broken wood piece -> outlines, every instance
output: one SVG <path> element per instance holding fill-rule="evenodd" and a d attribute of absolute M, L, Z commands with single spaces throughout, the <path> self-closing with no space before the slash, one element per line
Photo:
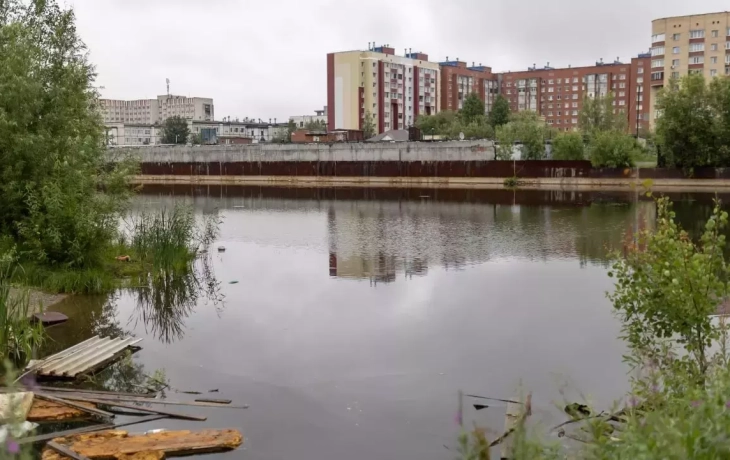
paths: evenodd
<path fill-rule="evenodd" d="M 63 404 L 56 403 L 51 401 L 38 398 L 34 398 L 31 408 L 27 416 L 27 420 L 33 422 L 50 422 L 89 419 L 88 413 L 79 409 Z M 94 404 L 88 403 L 77 403 L 88 407 L 95 408 Z"/>
<path fill-rule="evenodd" d="M 18 440 L 18 444 L 30 444 L 44 442 L 55 438 L 71 436 L 84 433 L 103 431 L 154 421 L 167 418 L 165 415 L 147 415 L 147 416 L 126 422 L 111 424 L 102 424 L 89 426 L 66 430 L 58 432 L 22 438 Z"/>
<path fill-rule="evenodd" d="M 121 454 L 116 457 L 115 460 L 163 460 L 165 457 L 165 453 L 160 451 L 147 451 L 143 452 L 139 452 L 134 454 Z"/>
<path fill-rule="evenodd" d="M 490 443 L 490 448 L 500 444 L 519 427 L 523 424 L 526 418 L 531 415 L 531 400 L 532 396 L 529 392 L 524 404 L 519 402 L 514 401 L 509 403 L 508 404 L 505 414 L 505 431 L 501 436 Z M 501 458 L 506 459 L 512 458 L 512 448 L 511 444 L 503 444 L 502 449 Z"/>
<path fill-rule="evenodd" d="M 103 459 L 118 458 L 124 455 L 136 455 L 146 452 L 161 452 L 170 456 L 191 455 L 232 450 L 242 445 L 242 434 L 236 430 L 204 430 L 196 432 L 186 431 L 167 431 L 144 435 L 130 435 L 127 431 L 111 430 L 102 432 L 87 434 L 81 434 L 68 437 L 54 439 L 55 442 L 91 459 Z M 60 460 L 65 458 L 51 449 L 45 448 L 42 455 L 42 460 Z"/>
<path fill-rule="evenodd" d="M 136 397 L 149 398 L 153 398 L 155 394 L 141 393 L 137 393 L 121 392 L 101 390 L 80 389 L 43 386 L 40 386 L 36 389 L 46 392 L 60 392 L 81 393 L 85 393 L 97 395 L 120 396 Z"/>
<path fill-rule="evenodd" d="M 68 398 L 80 401 L 89 402 L 99 405 L 113 406 L 118 407 L 135 410 L 136 411 L 149 413 L 169 416 L 169 417 L 178 419 L 198 421 L 203 421 L 207 420 L 207 417 L 191 415 L 149 408 L 136 405 L 128 404 L 119 400 L 103 400 L 99 399 L 85 398 L 76 396 Z M 140 401 L 140 403 L 147 403 L 155 401 L 153 399 L 148 401 Z"/>
<path fill-rule="evenodd" d="M 47 443 L 48 447 L 54 451 L 72 459 L 77 460 L 91 460 L 87 457 L 79 454 L 72 450 L 53 441 Z"/>
<path fill-rule="evenodd" d="M 72 407 L 90 414 L 94 418 L 100 419 L 105 422 L 110 422 L 113 417 L 114 419 L 114 414 L 97 408 L 79 404 L 76 402 L 58 398 L 47 394 L 40 393 L 35 396 L 40 399 L 44 399 L 55 403 Z M 95 401 L 84 401 L 92 403 Z"/>
<path fill-rule="evenodd" d="M 225 405 L 231 404 L 233 400 L 225 399 L 212 399 L 202 398 L 200 399 L 196 399 L 195 402 L 206 403 Z"/>
<path fill-rule="evenodd" d="M 106 401 L 115 402 L 113 401 L 149 404 L 170 405 L 205 407 L 212 407 L 234 409 L 245 409 L 249 406 L 235 406 L 225 405 L 218 403 L 209 403 L 193 401 L 180 401 L 163 399 L 145 398 L 140 398 L 130 397 L 83 394 L 78 394 L 68 393 L 63 395 L 63 399 L 78 400 L 83 401 L 89 398 Z"/>
<path fill-rule="evenodd" d="M 31 319 L 35 322 L 40 322 L 44 327 L 48 327 L 66 322 L 69 318 L 67 316 L 59 312 L 49 311 L 43 312 L 35 313 Z"/>

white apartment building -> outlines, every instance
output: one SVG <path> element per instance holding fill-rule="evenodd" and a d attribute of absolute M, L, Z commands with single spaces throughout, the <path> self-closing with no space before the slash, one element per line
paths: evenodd
<path fill-rule="evenodd" d="M 297 128 L 304 128 L 308 123 L 315 122 L 319 122 L 327 124 L 327 106 L 325 106 L 323 110 L 315 110 L 315 115 L 290 116 L 289 120 L 294 123 Z"/>
<path fill-rule="evenodd" d="M 168 118 L 174 116 L 180 116 L 192 121 L 214 121 L 214 106 L 213 99 L 209 98 L 191 97 L 171 95 L 163 95 L 153 99 L 147 99 L 127 101 L 123 100 L 101 99 L 100 103 L 104 124 L 109 125 L 116 123 L 135 124 L 161 124 Z"/>
<path fill-rule="evenodd" d="M 200 121 L 194 120 L 190 125 L 190 132 L 194 135 L 200 134 L 202 129 L 207 128 L 215 129 L 219 139 L 226 138 L 248 138 L 252 139 L 252 143 L 270 142 L 279 135 L 286 132 L 288 128 L 287 123 L 275 123 L 257 122 L 253 120 L 247 121 Z"/>
<path fill-rule="evenodd" d="M 116 146 L 137 146 L 156 145 L 161 144 L 162 133 L 162 129 L 158 126 L 147 124 L 131 123 L 129 124 L 119 123 L 106 124 L 106 133 L 107 145 Z"/>

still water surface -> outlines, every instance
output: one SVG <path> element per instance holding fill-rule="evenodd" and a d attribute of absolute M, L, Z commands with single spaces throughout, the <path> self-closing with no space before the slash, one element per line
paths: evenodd
<path fill-rule="evenodd" d="M 251 406 L 247 410 L 192 409 L 209 417 L 207 424 L 171 421 L 133 428 L 239 428 L 247 441 L 242 449 L 212 458 L 283 459 L 441 459 L 454 457 L 443 445 L 454 446 L 458 390 L 504 399 L 531 390 L 536 411 L 547 422 L 556 418 L 554 403 L 583 396 L 605 409 L 627 390 L 627 370 L 620 359 L 625 347 L 616 339 L 620 329 L 604 293 L 612 287 L 607 274 L 607 250 L 619 250 L 636 229 L 654 225 L 655 203 L 631 193 L 475 191 L 441 190 L 288 189 L 237 187 L 148 187 L 135 203 L 135 209 L 157 209 L 183 202 L 192 204 L 199 215 L 221 218 L 220 235 L 207 258 L 198 264 L 199 279 L 183 286 L 164 284 L 158 292 L 120 292 L 110 298 L 71 298 L 58 308 L 71 316 L 69 323 L 51 329 L 54 349 L 63 349 L 95 334 L 144 336 L 133 370 L 106 372 L 106 383 L 117 389 L 132 389 L 141 377 L 163 367 L 174 389 L 198 391 Z M 691 227 L 709 212 L 710 196 L 676 196 L 679 216 Z M 464 417 L 501 433 L 503 405 L 477 412 L 468 407 Z M 168 393 L 179 400 L 187 395 Z"/>

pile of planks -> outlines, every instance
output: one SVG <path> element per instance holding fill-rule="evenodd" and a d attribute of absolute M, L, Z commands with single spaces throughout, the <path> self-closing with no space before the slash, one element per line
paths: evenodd
<path fill-rule="evenodd" d="M 35 387 L 33 391 L 33 400 L 26 418 L 29 422 L 50 422 L 83 420 L 98 422 L 93 425 L 60 432 L 22 438 L 18 440 L 18 444 L 33 444 L 47 442 L 42 459 L 54 459 L 70 458 L 74 459 L 115 458 L 155 459 L 178 455 L 186 455 L 235 449 L 242 443 L 242 435 L 236 430 L 169 431 L 140 435 L 130 435 L 118 428 L 167 418 L 198 421 L 205 421 L 207 417 L 168 409 L 164 406 L 212 407 L 234 409 L 244 409 L 249 406 L 232 406 L 230 400 L 213 400 L 177 401 L 158 398 L 154 395 L 67 388 Z M 136 417 L 124 423 L 115 423 L 114 418 L 118 414 Z M 0 392 L 8 394 L 19 391 L 6 388 Z M 110 457 L 109 452 L 116 454 Z"/>

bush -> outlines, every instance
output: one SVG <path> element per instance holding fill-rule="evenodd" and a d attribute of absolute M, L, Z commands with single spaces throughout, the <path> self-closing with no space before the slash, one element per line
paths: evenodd
<path fill-rule="evenodd" d="M 526 111 L 513 114 L 510 122 L 497 128 L 496 133 L 496 137 L 499 143 L 497 151 L 497 159 L 504 160 L 511 160 L 513 147 L 516 142 L 521 142 L 521 160 L 540 160 L 545 158 L 545 141 L 551 137 L 552 133 L 550 128 L 548 128 L 535 112 Z"/>
<path fill-rule="evenodd" d="M 16 241 L 20 260 L 71 268 L 99 265 L 116 232 L 119 212 L 125 204 L 127 189 L 121 186 L 131 170 L 123 167 L 111 171 L 106 169 L 102 145 L 105 139 L 94 82 L 94 69 L 87 59 L 84 45 L 76 35 L 73 11 L 61 9 L 54 1 L 28 2 L 9 0 L 0 5 L 0 81 L 3 87 L 0 93 L 0 225 L 0 233 Z M 106 193 L 98 192 L 100 184 Z"/>
<path fill-rule="evenodd" d="M 635 163 L 635 158 L 641 154 L 641 149 L 637 144 L 636 140 L 631 136 L 622 132 L 616 131 L 604 131 L 595 133 L 590 142 L 589 149 L 590 158 L 594 167 L 604 167 L 619 168 L 632 167 Z"/>
<path fill-rule="evenodd" d="M 560 132 L 555 138 L 552 143 L 552 160 L 585 160 L 585 148 L 583 138 L 581 134 L 576 132 Z"/>

